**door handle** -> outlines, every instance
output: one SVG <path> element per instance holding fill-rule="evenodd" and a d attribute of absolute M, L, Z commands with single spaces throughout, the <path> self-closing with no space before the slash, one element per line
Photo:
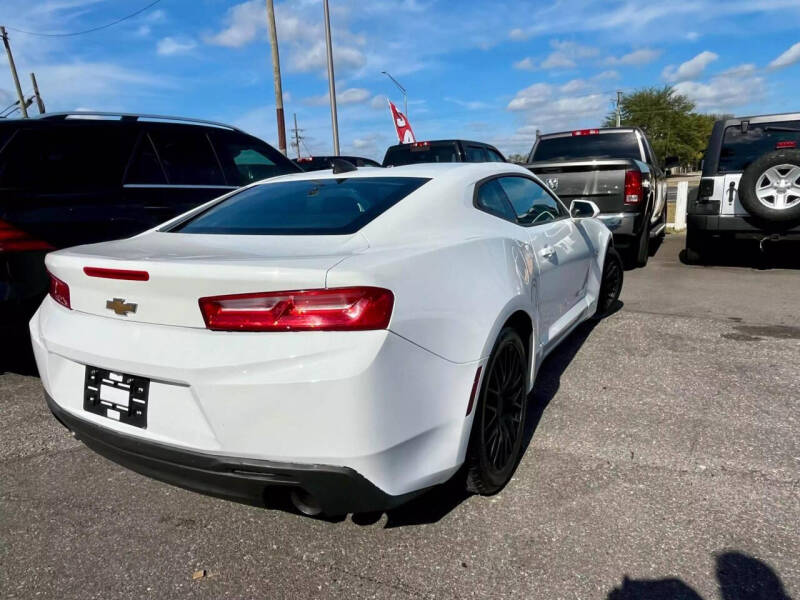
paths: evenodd
<path fill-rule="evenodd" d="M 553 257 L 556 253 L 555 249 L 551 246 L 546 246 L 539 251 L 540 256 L 545 259 L 549 259 Z"/>

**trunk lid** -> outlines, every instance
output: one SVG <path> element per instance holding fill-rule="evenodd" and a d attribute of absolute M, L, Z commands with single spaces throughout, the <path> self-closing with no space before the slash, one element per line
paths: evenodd
<path fill-rule="evenodd" d="M 366 250 L 368 243 L 359 233 L 342 236 L 296 236 L 189 234 L 166 232 L 151 232 L 129 239 L 78 247 L 51 253 L 46 260 L 47 267 L 55 276 L 68 284 L 72 309 L 101 316 L 138 322 L 205 328 L 198 302 L 201 297 L 242 293 L 324 288 L 328 270 L 347 256 Z M 85 267 L 147 272 L 147 281 L 91 277 L 84 272 Z"/>
<path fill-rule="evenodd" d="M 557 194 L 567 206 L 575 199 L 584 199 L 594 201 L 603 213 L 621 212 L 625 209 L 624 196 L 625 170 L 638 168 L 636 161 L 629 159 L 600 159 L 595 160 L 535 162 L 525 165 Z"/>

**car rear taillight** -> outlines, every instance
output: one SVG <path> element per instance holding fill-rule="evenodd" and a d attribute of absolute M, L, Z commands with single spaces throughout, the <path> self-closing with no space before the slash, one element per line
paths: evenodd
<path fill-rule="evenodd" d="M 349 287 L 340 288 L 277 292 L 240 294 L 201 298 L 198 303 L 208 329 L 220 331 L 301 331 L 324 330 L 335 331 L 384 329 L 388 327 L 393 307 L 394 297 L 390 290 L 372 287 Z"/>
<path fill-rule="evenodd" d="M 51 250 L 55 249 L 51 245 L 44 241 L 36 238 L 24 231 L 19 229 L 0 219 L 0 252 L 8 252 L 38 250 Z"/>
<path fill-rule="evenodd" d="M 637 170 L 627 170 L 625 174 L 624 187 L 625 204 L 638 204 L 642 198 L 642 174 Z"/>
<path fill-rule="evenodd" d="M 414 142 L 411 144 L 412 148 L 427 148 L 430 146 L 430 142 L 424 141 L 420 142 Z"/>
<path fill-rule="evenodd" d="M 572 131 L 572 136 L 578 136 L 595 135 L 599 134 L 599 129 L 581 129 L 583 130 L 578 130 Z"/>
<path fill-rule="evenodd" d="M 704 202 L 714 194 L 714 183 L 715 183 L 713 178 L 702 178 L 699 183 L 698 190 L 698 199 L 702 199 Z"/>
<path fill-rule="evenodd" d="M 69 309 L 71 309 L 70 300 L 70 293 L 69 286 L 63 281 L 56 277 L 48 271 L 48 275 L 50 280 L 49 287 L 49 294 L 56 302 Z"/>
<path fill-rule="evenodd" d="M 793 140 L 789 140 L 785 141 L 780 141 L 776 143 L 776 149 L 793 149 L 797 148 L 797 142 Z"/>

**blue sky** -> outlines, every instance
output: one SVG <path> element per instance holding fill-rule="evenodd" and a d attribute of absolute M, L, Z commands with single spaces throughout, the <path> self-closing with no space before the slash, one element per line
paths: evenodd
<path fill-rule="evenodd" d="M 670 83 L 695 101 L 699 111 L 744 114 L 800 110 L 800 0 L 677 0 L 649 2 L 622 0 L 457 1 L 431 0 L 331 0 L 341 151 L 379 158 L 395 138 L 385 99 L 386 95 L 400 104 L 402 95 L 380 71 L 389 70 L 409 91 L 409 118 L 418 138 L 463 137 L 491 142 L 507 153 L 528 151 L 538 129 L 548 131 L 597 125 L 612 107 L 615 91 Z M 35 70 L 48 110 L 86 109 L 169 114 L 207 118 L 233 123 L 275 144 L 276 133 L 270 51 L 266 33 L 264 1 L 164 0 L 149 10 L 110 29 L 75 37 L 45 38 L 9 31 L 24 89 L 30 89 L 29 72 Z M 288 129 L 296 112 L 308 151 L 320 155 L 331 151 L 321 0 L 275 1 Z M 104 24 L 148 4 L 148 0 L 2 0 L 0 25 L 40 32 L 69 32 Z M 0 63 L 0 104 L 5 107 L 16 99 L 4 55 Z"/>

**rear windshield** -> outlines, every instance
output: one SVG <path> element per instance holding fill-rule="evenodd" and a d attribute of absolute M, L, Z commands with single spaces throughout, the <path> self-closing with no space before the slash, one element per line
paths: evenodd
<path fill-rule="evenodd" d="M 743 134 L 741 126 L 734 126 L 726 128 L 720 153 L 719 162 L 719 172 L 732 172 L 743 171 L 751 163 L 762 155 L 776 150 L 781 147 L 790 148 L 800 148 L 800 121 L 780 122 L 751 124 Z"/>
<path fill-rule="evenodd" d="M 354 233 L 429 180 L 424 178 L 392 177 L 360 177 L 356 178 L 327 179 L 280 182 L 245 189 L 172 229 L 183 233 L 257 235 L 337 235 Z"/>
<path fill-rule="evenodd" d="M 428 163 L 461 162 L 458 156 L 458 151 L 455 143 L 446 143 L 444 144 L 434 144 L 427 146 L 422 146 L 416 147 L 410 144 L 406 144 L 389 148 L 384 159 L 384 166 L 397 166 L 420 163 Z"/>
<path fill-rule="evenodd" d="M 537 161 L 581 159 L 588 158 L 605 158 L 642 160 L 642 158 L 637 138 L 634 132 L 626 132 L 622 133 L 610 133 L 589 135 L 542 138 L 535 147 L 530 162 Z"/>

